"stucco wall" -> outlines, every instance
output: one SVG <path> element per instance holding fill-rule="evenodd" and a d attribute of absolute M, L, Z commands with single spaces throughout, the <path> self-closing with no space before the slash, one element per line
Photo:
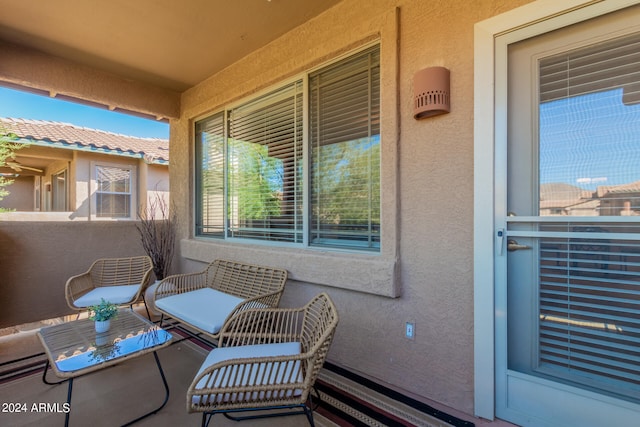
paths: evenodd
<path fill-rule="evenodd" d="M 71 312 L 66 303 L 64 292 L 65 283 L 70 276 L 86 271 L 95 259 L 103 257 L 120 257 L 144 255 L 135 226 L 134 221 L 108 222 L 10 222 L 0 221 L 0 286 L 3 304 L 0 313 L 0 328 L 62 316 Z"/>
<path fill-rule="evenodd" d="M 169 181 L 168 170 L 167 166 L 153 165 L 147 165 L 146 180 L 146 185 L 140 184 L 141 188 L 145 188 L 149 191 L 155 191 L 160 193 L 164 193 L 169 191 Z"/>
<path fill-rule="evenodd" d="M 3 81 L 40 90 L 52 96 L 59 94 L 70 97 L 96 102 L 108 107 L 148 114 L 153 117 L 177 117 L 179 110 L 179 94 L 173 91 L 161 89 L 130 80 L 121 78 L 110 73 L 94 69 L 31 49 L 0 41 L 0 55 L 3 59 L 0 75 Z"/>
<path fill-rule="evenodd" d="M 194 270 L 202 266 L 198 262 L 224 255 L 250 258 L 255 262 L 283 264 L 292 274 L 281 304 L 289 306 L 301 305 L 317 292 L 328 291 L 338 306 L 341 320 L 329 358 L 334 362 L 417 396 L 435 400 L 471 414 L 473 410 L 473 29 L 474 23 L 524 4 L 528 0 L 442 0 L 370 1 L 346 0 L 337 6 L 183 94 L 181 119 L 171 122 L 172 196 L 182 219 L 180 230 L 183 270 Z M 314 254 L 308 256 L 316 270 L 309 273 L 287 251 L 270 248 L 266 250 L 248 245 L 192 242 L 193 208 L 191 167 L 193 158 L 192 127 L 194 120 L 216 111 L 221 106 L 309 69 L 376 38 L 381 39 L 382 59 L 382 206 L 383 250 L 380 259 L 391 264 L 380 270 L 391 274 L 382 281 L 396 281 L 387 294 L 368 289 L 364 283 L 352 287 L 346 278 L 343 290 L 330 280 L 330 287 L 309 283 L 300 277 L 317 277 L 320 284 L 322 273 L 330 276 L 333 260 Z M 424 68 L 439 65 L 451 69 L 451 114 L 418 121 L 413 119 L 413 73 Z M 346 256 L 354 267 L 344 275 L 350 279 L 360 272 L 365 281 L 373 282 L 381 276 L 369 274 L 370 259 Z M 415 322 L 415 340 L 403 337 L 406 321 Z"/>
<path fill-rule="evenodd" d="M 158 204 L 160 200 L 168 206 L 170 202 L 170 183 L 168 167 L 157 165 L 141 163 L 139 177 L 139 188 L 146 188 L 146 200 L 140 200 L 141 208 L 150 213 L 154 206 L 158 207 L 157 212 L 154 214 L 159 218 L 161 214 Z"/>
<path fill-rule="evenodd" d="M 34 194 L 33 190 L 34 184 L 34 176 L 20 176 L 13 179 L 13 183 L 8 186 L 4 187 L 10 194 L 4 197 L 0 202 L 0 208 L 5 208 L 19 210 L 29 211 L 34 209 Z"/>

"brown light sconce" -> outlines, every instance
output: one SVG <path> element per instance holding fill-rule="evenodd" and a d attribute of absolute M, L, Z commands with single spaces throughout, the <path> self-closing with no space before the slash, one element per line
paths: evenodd
<path fill-rule="evenodd" d="M 414 76 L 414 119 L 420 119 L 430 117 L 450 112 L 450 71 L 444 67 L 431 67 L 418 71 Z"/>

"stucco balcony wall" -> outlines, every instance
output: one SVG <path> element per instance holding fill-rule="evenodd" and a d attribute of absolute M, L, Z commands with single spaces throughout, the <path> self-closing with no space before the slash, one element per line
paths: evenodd
<path fill-rule="evenodd" d="M 0 285 L 2 306 L 0 310 L 0 328 L 8 327 L 62 316 L 71 312 L 65 301 L 64 292 L 65 283 L 70 276 L 86 271 L 95 259 L 105 257 L 124 257 L 144 254 L 135 225 L 133 221 L 102 222 L 0 221 Z"/>

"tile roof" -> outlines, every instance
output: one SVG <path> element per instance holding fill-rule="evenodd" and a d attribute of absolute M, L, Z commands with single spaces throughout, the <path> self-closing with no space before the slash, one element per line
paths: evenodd
<path fill-rule="evenodd" d="M 630 183 L 613 186 L 598 186 L 597 191 L 598 197 L 604 197 L 608 194 L 615 194 L 636 193 L 640 193 L 640 181 L 636 181 Z"/>
<path fill-rule="evenodd" d="M 556 201 L 563 200 L 572 200 L 589 199 L 593 196 L 593 192 L 573 185 L 559 182 L 553 182 L 551 183 L 544 183 L 540 185 L 540 200 L 552 200 Z"/>
<path fill-rule="evenodd" d="M 82 127 L 67 123 L 47 121 L 9 118 L 0 118 L 0 126 L 4 131 L 16 134 L 20 138 L 32 140 L 39 142 L 49 143 L 53 146 L 59 143 L 74 146 L 78 149 L 99 149 L 110 154 L 135 156 L 144 158 L 150 163 L 168 163 L 169 157 L 169 143 L 167 139 L 151 138 L 143 138 L 118 134 L 100 130 Z"/>

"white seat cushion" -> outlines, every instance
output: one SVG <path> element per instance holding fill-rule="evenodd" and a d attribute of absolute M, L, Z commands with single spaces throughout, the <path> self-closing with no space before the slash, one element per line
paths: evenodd
<path fill-rule="evenodd" d="M 242 298 L 231 295 L 209 288 L 204 288 L 162 298 L 155 301 L 156 307 L 164 311 L 176 319 L 199 328 L 212 334 L 217 333 L 223 325 L 224 321 L 237 305 L 244 301 Z"/>
<path fill-rule="evenodd" d="M 102 297 L 106 301 L 116 304 L 123 304 L 132 302 L 133 299 L 140 288 L 140 284 L 136 285 L 106 286 L 96 288 L 74 301 L 74 304 L 79 307 L 88 307 L 94 305 L 100 304 Z"/>
<path fill-rule="evenodd" d="M 285 383 L 299 383 L 303 380 L 300 368 L 300 360 L 276 364 L 272 362 L 256 363 L 244 365 L 240 364 L 221 368 L 213 384 L 206 384 L 210 381 L 211 375 L 205 375 L 196 385 L 195 389 L 206 388 L 220 388 L 238 386 L 244 386 L 277 385 Z M 209 367 L 218 363 L 236 359 L 282 356 L 292 356 L 301 354 L 301 347 L 299 342 L 280 343 L 217 348 L 211 351 L 196 374 L 196 378 Z M 248 397 L 241 393 L 237 394 L 219 393 L 220 394 L 202 396 L 204 400 L 209 402 L 233 399 L 242 400 Z M 192 402 L 197 405 L 202 401 L 200 396 L 194 396 Z M 252 393 L 251 399 L 263 398 L 264 392 L 259 397 L 257 393 Z M 285 394 L 289 396 L 293 393 L 289 389 Z M 300 394 L 302 390 L 295 390 L 296 395 Z M 267 398 L 272 395 L 269 391 Z"/>

